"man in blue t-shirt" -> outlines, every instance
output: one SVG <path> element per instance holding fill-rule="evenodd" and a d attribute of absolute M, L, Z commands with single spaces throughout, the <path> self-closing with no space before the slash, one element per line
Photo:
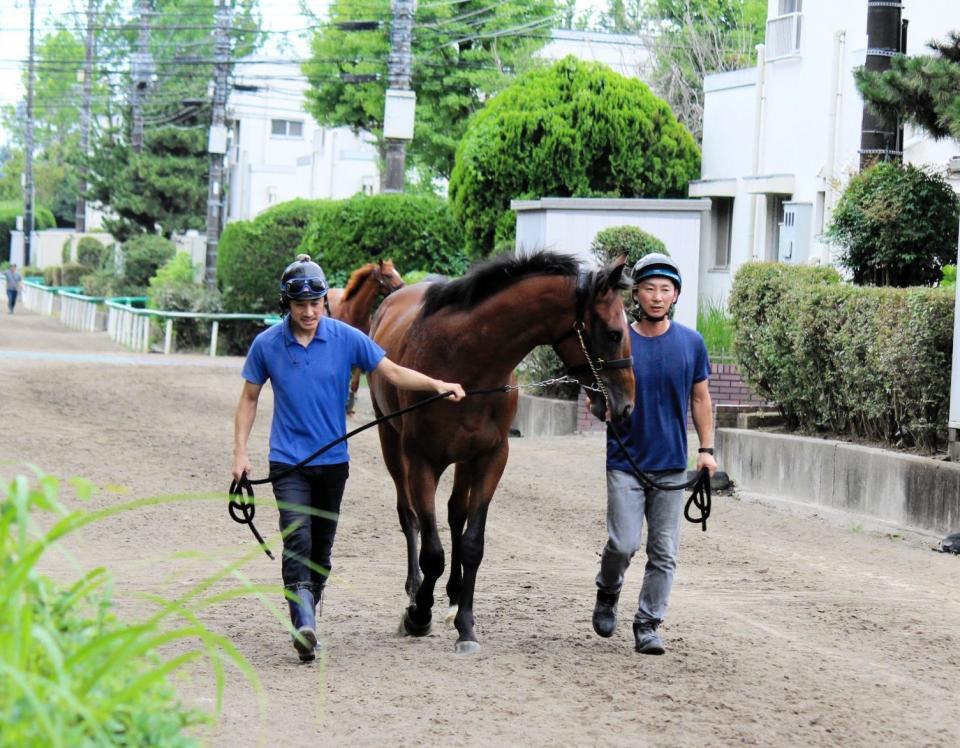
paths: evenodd
<path fill-rule="evenodd" d="M 708 385 L 710 368 L 705 344 L 700 334 L 670 319 L 670 312 L 679 297 L 682 283 L 677 263 L 664 254 L 650 253 L 636 263 L 633 273 L 634 322 L 630 334 L 636 389 L 635 406 L 627 428 L 621 425 L 617 428 L 630 455 L 645 475 L 664 486 L 684 483 L 687 464 L 687 403 L 692 406 L 692 418 L 701 444 L 696 467 L 714 473 L 712 405 Z M 641 484 L 614 437 L 608 433 L 607 450 L 607 540 L 596 580 L 598 591 L 592 622 L 595 632 L 602 637 L 612 637 L 617 624 L 617 605 L 627 567 L 639 547 L 644 519 L 647 523 L 646 567 L 633 626 L 636 651 L 645 654 L 663 654 L 665 648 L 657 629 L 665 616 L 676 567 L 683 507 L 682 491 L 647 489 Z"/>
<path fill-rule="evenodd" d="M 465 397 L 462 386 L 437 380 L 388 360 L 380 347 L 359 330 L 324 315 L 324 298 L 328 287 L 321 267 L 302 254 L 283 271 L 280 287 L 282 308 L 286 313 L 282 322 L 257 335 L 249 351 L 241 374 L 245 381 L 235 416 L 234 479 L 252 471 L 246 445 L 254 423 L 260 393 L 265 381 L 270 380 L 274 395 L 274 412 L 271 426 L 269 459 L 271 476 L 284 472 L 272 481 L 278 505 L 283 543 L 282 577 L 285 587 L 296 600 L 288 600 L 296 648 L 302 661 L 313 661 L 317 644 L 315 620 L 321 609 L 324 587 L 331 568 L 331 555 L 343 493 L 348 474 L 348 451 L 345 441 L 296 470 L 289 469 L 323 446 L 346 433 L 345 406 L 353 366 L 368 372 L 375 370 L 401 389 L 443 392 L 452 391 L 451 400 L 458 401 Z"/>

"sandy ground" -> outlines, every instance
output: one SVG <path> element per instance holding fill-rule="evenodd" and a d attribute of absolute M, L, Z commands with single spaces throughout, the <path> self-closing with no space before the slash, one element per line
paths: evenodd
<path fill-rule="evenodd" d="M 660 658 L 635 655 L 629 625 L 643 573 L 638 563 L 629 571 L 617 635 L 602 641 L 589 628 L 598 553 L 605 539 L 602 442 L 597 436 L 514 440 L 507 472 L 492 506 L 475 604 L 482 651 L 472 658 L 453 655 L 455 632 L 438 621 L 431 636 L 416 640 L 394 635 L 403 606 L 404 550 L 395 515 L 393 488 L 380 459 L 377 438 L 371 430 L 352 442 L 352 466 L 335 554 L 335 572 L 319 631 L 325 652 L 315 665 L 300 665 L 282 628 L 259 601 L 242 599 L 215 606 L 203 615 L 210 628 L 231 638 L 264 684 L 261 700 L 237 672 L 230 675 L 222 720 L 203 738 L 217 746 L 310 746 L 395 744 L 522 745 L 941 745 L 960 740 L 960 558 L 930 552 L 931 540 L 872 534 L 732 498 L 717 498 L 708 533 L 686 524 L 678 576 L 664 633 L 669 653 Z M 95 508 L 137 497 L 225 490 L 229 475 L 233 408 L 240 389 L 240 359 L 127 355 L 103 335 L 68 331 L 52 320 L 24 313 L 0 318 L 3 475 L 29 461 L 58 476 L 84 475 L 101 487 L 91 503 Z M 50 558 L 49 571 L 68 578 L 73 564 L 111 568 L 120 615 L 134 617 L 150 610 L 141 593 L 172 595 L 254 548 L 247 530 L 229 521 L 222 500 L 186 502 L 145 510 L 100 524 L 67 544 L 74 558 Z M 179 684 L 186 703 L 210 710 L 214 693 L 208 666 Z M 271 399 L 266 395 L 251 443 L 256 474 L 264 474 Z M 254 583 L 275 584 L 279 564 L 255 555 L 242 569 Z M 262 531 L 276 532 L 276 510 L 264 499 L 256 519 Z"/>

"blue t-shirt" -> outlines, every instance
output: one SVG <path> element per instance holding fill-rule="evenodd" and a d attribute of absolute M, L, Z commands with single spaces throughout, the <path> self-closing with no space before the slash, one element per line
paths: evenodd
<path fill-rule="evenodd" d="M 644 337 L 630 327 L 630 338 L 636 387 L 635 406 L 629 422 L 629 432 L 621 422 L 618 431 L 632 457 L 643 471 L 683 470 L 687 465 L 686 421 L 692 386 L 696 383 L 706 380 L 711 372 L 704 340 L 698 332 L 673 321 L 666 333 L 655 337 Z M 630 464 L 612 435 L 607 433 L 607 469 L 631 472 Z"/>
<path fill-rule="evenodd" d="M 330 318 L 321 318 L 314 338 L 306 348 L 294 338 L 288 318 L 261 333 L 253 341 L 242 370 L 243 379 L 260 386 L 270 379 L 274 394 L 274 413 L 271 427 L 269 460 L 294 465 L 324 445 L 346 433 L 345 407 L 352 367 L 356 366 L 367 372 L 374 370 L 385 355 L 384 350 L 356 328 Z M 350 459 L 345 441 L 315 458 L 308 465 L 323 465 L 341 463 Z"/>

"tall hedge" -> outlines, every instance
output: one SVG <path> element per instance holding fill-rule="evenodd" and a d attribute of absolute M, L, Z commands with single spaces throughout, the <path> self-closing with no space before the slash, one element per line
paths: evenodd
<path fill-rule="evenodd" d="M 459 146 L 450 182 L 450 194 L 455 215 L 464 227 L 471 253 L 487 255 L 498 241 L 513 235 L 513 218 L 508 208 L 512 199 L 548 197 L 685 197 L 689 180 L 699 177 L 700 155 L 693 137 L 676 119 L 668 105 L 639 80 L 625 78 L 599 63 L 586 63 L 569 56 L 549 67 L 537 68 L 519 78 L 485 105 L 473 118 Z"/>
<path fill-rule="evenodd" d="M 400 194 L 387 194 L 372 196 L 360 195 L 330 204 L 325 210 L 318 212 L 303 239 L 299 250 L 309 254 L 323 266 L 332 285 L 342 286 L 353 269 L 376 258 L 392 259 L 401 273 L 417 270 L 448 275 L 461 275 L 468 267 L 468 258 L 463 249 L 463 236 L 454 219 L 447 201 L 432 196 Z"/>
<path fill-rule="evenodd" d="M 945 440 L 949 403 L 954 297 L 951 289 L 911 288 L 863 288 L 841 283 L 834 270 L 759 263 L 744 264 L 735 277 L 729 305 L 734 325 L 734 349 L 742 374 L 755 392 L 776 404 L 791 426 L 808 431 L 828 431 L 932 451 Z"/>
<path fill-rule="evenodd" d="M 176 253 L 176 247 L 170 240 L 155 234 L 139 234 L 125 242 L 122 246 L 123 268 L 123 276 L 126 282 L 135 287 L 146 288 L 150 279 L 154 276 L 158 269 L 167 263 Z"/>
<path fill-rule="evenodd" d="M 2 201 L 0 205 L 0 262 L 10 260 L 10 246 L 11 232 L 16 229 L 16 218 L 24 214 L 24 206 L 22 201 Z M 55 218 L 50 210 L 42 206 L 35 206 L 35 229 L 39 231 L 56 227 Z"/>
<path fill-rule="evenodd" d="M 277 311 L 279 278 L 284 268 L 295 259 L 299 246 L 310 223 L 318 214 L 328 209 L 331 201 L 296 199 L 273 206 L 250 221 L 238 221 L 228 224 L 220 239 L 218 247 L 217 276 L 224 307 L 229 312 L 269 313 Z"/>

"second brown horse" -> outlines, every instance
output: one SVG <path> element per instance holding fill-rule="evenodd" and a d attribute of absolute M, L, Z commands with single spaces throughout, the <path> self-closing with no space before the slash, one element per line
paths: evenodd
<path fill-rule="evenodd" d="M 624 258 L 588 274 L 570 257 L 544 252 L 521 258 L 507 255 L 475 268 L 459 280 L 411 285 L 387 297 L 375 317 L 371 335 L 393 361 L 447 381 L 460 382 L 467 390 L 502 387 L 513 381 L 514 368 L 534 346 L 551 345 L 567 367 L 575 367 L 583 384 L 594 384 L 584 347 L 590 351 L 610 398 L 593 396 L 593 413 L 602 418 L 607 407 L 616 418 L 628 417 L 633 407 L 634 389 L 627 324 L 620 289 L 625 288 Z M 455 464 L 453 488 L 447 507 L 452 536 L 451 571 L 446 589 L 458 634 L 457 653 L 471 653 L 480 649 L 474 630 L 473 601 L 476 575 L 483 556 L 486 513 L 507 462 L 509 429 L 517 408 L 517 391 L 468 397 L 459 403 L 439 401 L 379 425 L 383 456 L 396 486 L 399 518 L 406 539 L 408 568 L 406 589 L 411 601 L 402 619 L 402 631 L 420 637 L 430 630 L 435 584 L 444 571 L 444 551 L 439 537 L 435 507 L 437 484 L 445 468 Z M 376 416 L 401 409 L 429 394 L 399 390 L 374 372 L 369 379 Z M 423 545 L 417 557 L 418 534 Z M 609 368 L 614 358 L 619 368 Z"/>

